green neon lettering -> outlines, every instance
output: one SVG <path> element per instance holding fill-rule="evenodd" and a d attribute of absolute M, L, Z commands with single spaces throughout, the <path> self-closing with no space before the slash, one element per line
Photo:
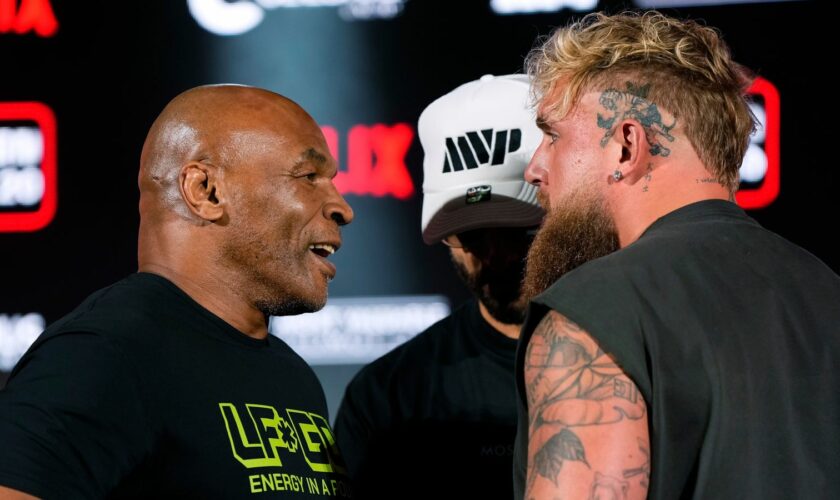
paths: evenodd
<path fill-rule="evenodd" d="M 260 493 L 263 491 L 259 489 L 259 475 L 250 475 L 249 478 L 250 490 L 252 494 L 255 493 Z"/>
<path fill-rule="evenodd" d="M 312 494 L 321 494 L 318 484 L 316 479 L 308 477 L 306 477 L 307 485 L 308 492 Z"/>
<path fill-rule="evenodd" d="M 329 455 L 326 441 L 313 417 L 317 417 L 329 428 L 325 420 L 312 413 L 298 410 L 286 409 L 286 414 L 295 425 L 297 430 L 297 434 L 301 439 L 300 448 L 303 452 L 303 456 L 310 469 L 316 472 L 334 472 L 335 470 L 332 465 Z M 330 492 L 327 488 L 324 492 Z"/>
<path fill-rule="evenodd" d="M 272 476 L 266 475 L 261 475 L 262 487 L 263 491 L 275 491 L 276 489 Z"/>
<path fill-rule="evenodd" d="M 270 406 L 253 404 L 245 404 L 252 424 L 250 434 L 246 430 L 238 411 L 232 403 L 220 403 L 219 407 L 225 424 L 234 457 L 247 468 L 283 466 L 278 451 L 280 447 L 292 452 L 296 451 L 297 445 L 297 440 L 290 425 L 278 414 L 276 409 Z"/>

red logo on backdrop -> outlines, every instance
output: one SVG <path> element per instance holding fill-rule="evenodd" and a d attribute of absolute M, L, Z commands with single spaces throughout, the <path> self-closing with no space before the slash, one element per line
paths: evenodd
<path fill-rule="evenodd" d="M 0 0 L 0 34 L 5 33 L 25 34 L 32 32 L 41 37 L 52 37 L 57 31 L 59 26 L 49 0 L 20 0 L 19 8 L 17 4 L 18 0 Z"/>
<path fill-rule="evenodd" d="M 37 102 L 0 103 L 0 232 L 23 232 L 41 230 L 53 220 L 57 206 L 57 135 L 55 115 L 48 106 Z"/>
<path fill-rule="evenodd" d="M 347 136 L 346 159 L 346 170 L 340 171 L 336 177 L 335 183 L 341 194 L 368 195 L 378 197 L 392 196 L 398 199 L 408 199 L 415 191 L 414 186 L 405 162 L 405 158 L 414 137 L 413 129 L 407 124 L 400 123 L 390 126 L 379 124 L 370 126 L 358 125 L 351 128 Z M 339 158 L 339 136 L 335 128 L 325 125 L 322 129 L 331 153 L 338 160 Z"/>
<path fill-rule="evenodd" d="M 764 140 L 763 145 L 750 144 L 750 148 L 763 146 L 763 152 L 766 157 L 766 172 L 757 188 L 742 188 L 736 194 L 736 201 L 743 209 L 756 209 L 768 206 L 778 197 L 780 190 L 780 100 L 779 93 L 775 86 L 766 79 L 757 77 L 748 91 L 749 94 L 760 98 L 763 103 L 765 117 L 763 126 Z"/>

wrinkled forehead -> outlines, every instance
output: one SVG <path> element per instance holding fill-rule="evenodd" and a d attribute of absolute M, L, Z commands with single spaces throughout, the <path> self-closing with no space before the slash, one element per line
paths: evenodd
<path fill-rule="evenodd" d="M 230 131 L 224 145 L 229 154 L 233 155 L 243 160 L 260 158 L 273 159 L 286 170 L 305 164 L 310 164 L 317 167 L 333 168 L 336 162 L 330 153 L 321 129 L 313 122 L 309 124 L 302 124 L 298 127 L 276 126 L 251 127 Z"/>

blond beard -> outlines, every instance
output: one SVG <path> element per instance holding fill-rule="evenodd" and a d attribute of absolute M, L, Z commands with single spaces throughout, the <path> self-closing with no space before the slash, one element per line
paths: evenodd
<path fill-rule="evenodd" d="M 546 196 L 541 192 L 537 195 L 542 206 L 547 207 L 547 215 L 528 253 L 523 289 L 525 295 L 529 300 L 543 292 L 564 275 L 582 264 L 613 252 L 619 249 L 619 241 L 614 222 L 608 212 L 604 201 L 592 187 L 579 189 L 562 202 L 551 208 Z"/>

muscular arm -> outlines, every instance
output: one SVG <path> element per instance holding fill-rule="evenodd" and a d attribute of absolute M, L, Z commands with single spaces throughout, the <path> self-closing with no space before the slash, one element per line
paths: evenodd
<path fill-rule="evenodd" d="M 32 496 L 21 492 L 17 490 L 10 489 L 0 485 L 0 500 L 37 500 L 37 497 Z"/>
<path fill-rule="evenodd" d="M 636 386 L 607 353 L 603 352 L 593 338 L 576 324 L 554 311 L 550 311 L 536 328 L 526 350 L 525 377 L 529 419 L 528 466 L 526 499 L 583 498 L 643 499 L 647 495 L 650 466 L 648 429 L 646 405 Z"/>

